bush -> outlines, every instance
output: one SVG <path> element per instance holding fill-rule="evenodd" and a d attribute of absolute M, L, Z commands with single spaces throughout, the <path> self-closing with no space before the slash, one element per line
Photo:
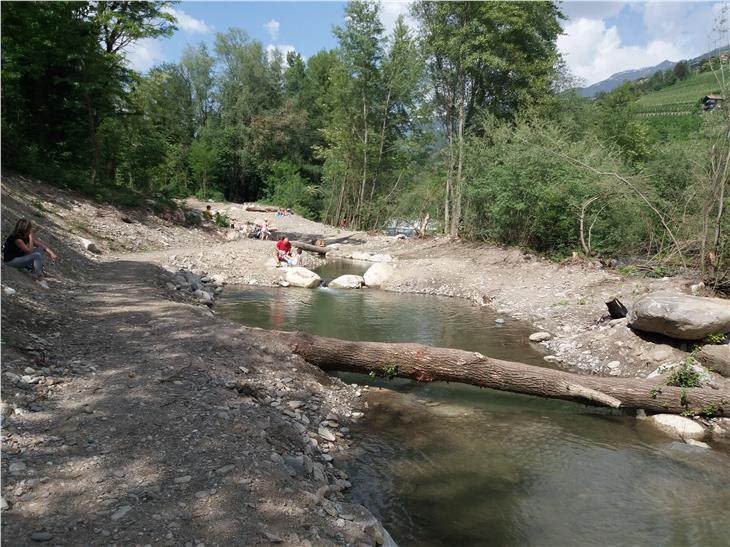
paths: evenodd
<path fill-rule="evenodd" d="M 317 189 L 309 184 L 300 174 L 299 168 L 288 160 L 282 160 L 274 163 L 271 169 L 271 173 L 265 180 L 264 198 L 265 202 L 276 206 L 293 209 L 303 216 L 313 217 L 316 209 Z"/>

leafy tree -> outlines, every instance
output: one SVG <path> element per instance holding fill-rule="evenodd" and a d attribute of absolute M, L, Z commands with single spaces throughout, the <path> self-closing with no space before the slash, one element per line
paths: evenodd
<path fill-rule="evenodd" d="M 292 208 L 299 214 L 312 217 L 317 207 L 317 189 L 308 183 L 300 174 L 298 167 L 288 160 L 282 160 L 274 163 L 267 178 L 264 195 L 267 202 L 281 207 Z"/>
<path fill-rule="evenodd" d="M 500 117 L 514 117 L 520 109 L 539 101 L 549 94 L 557 59 L 556 40 L 561 31 L 559 20 L 562 16 L 553 2 L 512 3 L 508 2 L 436 2 L 421 0 L 412 9 L 419 21 L 423 47 L 433 91 L 434 109 L 444 126 L 449 146 L 449 157 L 446 178 L 444 213 L 445 225 L 453 236 L 459 233 L 463 192 L 463 174 L 466 132 L 472 127 L 477 110 L 485 109 Z"/>

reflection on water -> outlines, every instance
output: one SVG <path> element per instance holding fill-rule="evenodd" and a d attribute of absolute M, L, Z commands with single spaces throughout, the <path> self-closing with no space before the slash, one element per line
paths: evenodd
<path fill-rule="evenodd" d="M 719 546 L 730 544 L 730 477 L 725 454 L 670 441 L 633 419 L 567 402 L 547 400 L 454 384 L 421 384 L 399 379 L 390 381 L 343 373 L 345 381 L 374 385 L 369 397 L 371 409 L 365 421 L 352 427 L 357 439 L 356 449 L 341 462 L 357 485 L 352 498 L 370 508 L 382 520 L 400 546 L 532 545 L 536 546 L 631 545 L 673 546 L 678 545 Z M 227 292 L 217 305 L 219 313 L 249 326 L 302 331 L 352 340 L 405 341 L 478 351 L 494 357 L 543 365 L 541 355 L 527 344 L 528 328 L 508 320 L 505 326 L 495 325 L 495 314 L 458 300 L 366 290 L 257 289 Z M 349 264 L 337 263 L 321 274 L 325 280 L 346 273 L 362 273 Z"/>
<path fill-rule="evenodd" d="M 635 420 L 565 402 L 543 400 L 463 386 L 430 386 L 425 390 L 413 383 L 394 386 L 400 393 L 377 389 L 371 393 L 367 421 L 352 428 L 359 442 L 343 464 L 357 486 L 352 495 L 379 516 L 400 546 L 509 545 L 559 546 L 568 545 L 728 545 L 730 517 L 729 479 L 725 455 L 669 441 Z M 366 384 L 367 376 L 349 379 Z"/>

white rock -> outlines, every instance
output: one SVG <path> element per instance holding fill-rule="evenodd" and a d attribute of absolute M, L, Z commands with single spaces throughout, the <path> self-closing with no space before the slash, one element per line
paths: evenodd
<path fill-rule="evenodd" d="M 17 291 L 14 289 L 10 287 L 3 287 L 3 294 L 6 296 L 11 296 L 15 295 Z"/>
<path fill-rule="evenodd" d="M 689 445 L 701 448 L 710 449 L 710 445 L 704 442 L 695 440 L 693 439 L 689 439 L 686 441 Z"/>
<path fill-rule="evenodd" d="M 221 274 L 214 274 L 210 276 L 209 276 L 213 283 L 218 286 L 222 286 L 225 284 L 225 280 L 226 280 L 225 276 Z"/>
<path fill-rule="evenodd" d="M 535 342 L 540 342 L 550 340 L 552 336 L 549 332 L 537 332 L 532 334 L 529 336 L 529 340 Z"/>
<path fill-rule="evenodd" d="M 95 243 L 91 240 L 79 237 L 81 243 L 85 250 L 95 254 L 101 254 L 101 252 Z"/>
<path fill-rule="evenodd" d="M 331 431 L 324 427 L 320 427 L 319 426 L 318 431 L 319 436 L 328 441 L 332 442 L 336 440 L 335 436 Z"/>
<path fill-rule="evenodd" d="M 393 257 L 391 255 L 387 254 L 375 254 L 370 257 L 370 261 L 378 263 L 387 262 L 391 262 L 393 261 Z"/>
<path fill-rule="evenodd" d="M 362 276 L 354 275 L 343 275 L 331 281 L 328 285 L 330 288 L 351 289 L 357 289 L 361 287 L 364 283 L 364 279 Z"/>
<path fill-rule="evenodd" d="M 689 418 L 670 414 L 659 414 L 649 417 L 646 421 L 671 437 L 686 441 L 690 439 L 701 441 L 706 434 L 704 427 L 695 421 Z"/>
<path fill-rule="evenodd" d="M 287 270 L 285 280 L 290 286 L 306 288 L 314 288 L 319 286 L 321 282 L 321 278 L 315 273 L 303 267 L 295 267 Z"/>
<path fill-rule="evenodd" d="M 370 266 L 363 276 L 366 287 L 379 288 L 391 278 L 393 274 L 393 268 L 389 265 L 385 263 L 377 263 Z"/>
<path fill-rule="evenodd" d="M 607 366 L 608 368 L 614 370 L 612 369 L 616 369 L 620 366 L 620 362 L 618 361 L 612 361 L 607 364 Z"/>
<path fill-rule="evenodd" d="M 363 252 L 356 251 L 351 254 L 351 258 L 355 260 L 359 260 L 370 261 L 372 256 L 371 253 Z"/>

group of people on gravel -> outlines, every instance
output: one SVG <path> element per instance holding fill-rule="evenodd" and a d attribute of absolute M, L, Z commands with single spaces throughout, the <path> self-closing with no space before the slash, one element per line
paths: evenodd
<path fill-rule="evenodd" d="M 290 267 L 303 266 L 303 257 L 301 248 L 297 248 L 296 250 L 292 250 L 292 246 L 291 243 L 287 237 L 282 237 L 276 244 L 275 252 L 276 260 L 276 266 L 279 267 L 285 265 Z"/>
<path fill-rule="evenodd" d="M 5 241 L 3 248 L 3 262 L 5 266 L 20 269 L 27 269 L 35 279 L 42 282 L 43 278 L 47 275 L 43 266 L 44 251 L 54 263 L 59 257 L 44 243 L 34 235 L 34 227 L 31 221 L 25 218 L 21 218 L 16 223 L 12 232 Z"/>

